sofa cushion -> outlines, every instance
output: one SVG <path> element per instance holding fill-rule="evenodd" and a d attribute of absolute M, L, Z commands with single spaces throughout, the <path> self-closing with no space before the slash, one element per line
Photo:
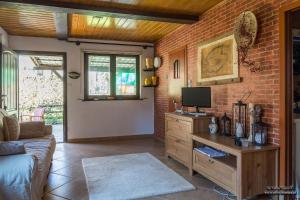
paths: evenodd
<path fill-rule="evenodd" d="M 24 144 L 27 155 L 28 154 L 34 155 L 37 158 L 38 162 L 38 169 L 42 171 L 48 170 L 49 166 L 48 166 L 51 162 L 52 156 L 54 152 L 56 144 L 56 143 L 55 139 L 53 135 L 49 135 L 49 136 L 40 137 L 40 138 L 27 139 L 19 140 Z"/>
<path fill-rule="evenodd" d="M 6 141 L 17 140 L 19 139 L 20 132 L 20 128 L 17 117 L 14 113 L 13 115 L 8 116 L 4 116 L 3 119 L 3 123 L 5 139 Z"/>
<path fill-rule="evenodd" d="M 19 139 L 26 139 L 37 138 L 45 136 L 45 122 L 41 122 L 37 121 L 38 122 L 24 122 L 20 123 L 20 135 Z"/>
<path fill-rule="evenodd" d="M 25 152 L 24 144 L 22 142 L 18 142 L 14 141 L 15 142 L 0 142 L 0 156 L 13 155 L 20 154 L 24 154 Z"/>

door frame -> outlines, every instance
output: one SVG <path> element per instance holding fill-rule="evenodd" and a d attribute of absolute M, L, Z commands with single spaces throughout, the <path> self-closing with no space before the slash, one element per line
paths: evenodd
<path fill-rule="evenodd" d="M 291 31 L 291 21 L 290 17 L 292 12 L 300 8 L 300 0 L 284 5 L 279 9 L 279 40 L 280 62 L 280 97 L 279 120 L 280 142 L 280 163 L 279 182 L 281 186 L 291 186 L 293 183 L 293 147 L 292 143 L 293 139 L 293 113 L 292 109 L 293 97 L 293 93 L 289 90 L 293 85 L 291 77 L 292 75 L 292 66 L 290 65 L 292 57 L 291 50 L 292 44 L 291 40 L 292 35 Z"/>
<path fill-rule="evenodd" d="M 19 108 L 18 110 L 19 104 L 19 68 L 17 60 L 18 60 L 18 54 L 14 51 L 6 46 L 5 47 L 2 43 L 1 45 L 1 40 L 0 43 L 0 78 L 0 84 L 3 84 L 2 76 L 3 70 L 2 72 L 3 64 L 3 60 L 2 55 L 3 57 L 3 52 L 6 51 L 10 52 L 14 57 L 15 58 L 17 63 L 16 72 L 16 93 L 17 91 L 16 98 L 16 109 L 13 113 L 10 109 L 10 111 L 5 110 L 10 114 L 19 114 Z M 5 109 L 3 106 L 3 101 L 4 103 L 3 97 L 4 97 L 2 93 L 3 92 L 1 86 L 0 89 L 0 108 Z"/>
<path fill-rule="evenodd" d="M 184 86 L 185 88 L 188 84 L 188 57 L 187 59 L 188 53 L 187 55 L 188 51 L 187 45 L 186 45 L 179 47 L 168 52 L 168 112 L 173 112 L 174 110 L 173 104 L 173 100 L 179 100 L 176 98 L 180 98 L 180 96 L 172 97 L 169 94 L 170 81 L 172 77 L 170 77 L 170 68 L 173 67 L 173 63 L 171 63 L 171 56 L 179 52 L 183 52 L 184 56 Z"/>
<path fill-rule="evenodd" d="M 63 107 L 64 111 L 63 112 L 64 117 L 63 118 L 63 141 L 64 143 L 68 141 L 68 133 L 67 108 L 67 53 L 65 52 L 61 52 L 43 51 L 38 51 L 20 50 L 15 50 L 16 53 L 17 51 L 18 56 L 21 55 L 37 55 L 56 56 L 62 56 L 63 58 L 63 98 L 64 96 Z"/>

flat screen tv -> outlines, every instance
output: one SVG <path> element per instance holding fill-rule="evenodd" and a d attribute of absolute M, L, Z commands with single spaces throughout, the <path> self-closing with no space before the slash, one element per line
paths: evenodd
<path fill-rule="evenodd" d="M 183 88 L 182 89 L 182 106 L 191 107 L 195 107 L 197 108 L 197 112 L 199 112 L 199 108 L 210 108 L 211 106 L 211 88 L 209 87 L 185 87 Z"/>

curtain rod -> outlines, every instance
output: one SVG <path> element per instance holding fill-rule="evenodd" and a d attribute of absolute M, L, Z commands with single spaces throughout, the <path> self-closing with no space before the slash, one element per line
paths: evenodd
<path fill-rule="evenodd" d="M 71 43 L 75 43 L 78 47 L 81 43 L 92 44 L 96 44 L 111 45 L 115 45 L 130 46 L 143 47 L 145 49 L 149 48 L 147 47 L 152 47 L 154 46 L 143 44 L 133 44 L 117 43 L 101 42 L 92 41 L 88 41 L 72 40 L 66 39 L 64 40 Z"/>

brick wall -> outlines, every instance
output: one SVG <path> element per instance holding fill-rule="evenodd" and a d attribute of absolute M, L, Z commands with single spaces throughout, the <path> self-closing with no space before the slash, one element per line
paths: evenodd
<path fill-rule="evenodd" d="M 247 101 L 253 103 L 262 105 L 265 111 L 263 120 L 270 125 L 269 132 L 269 142 L 279 144 L 279 31 L 279 9 L 281 5 L 293 1 L 279 0 L 225 0 L 199 17 L 199 22 L 192 25 L 184 25 L 172 33 L 164 37 L 156 43 L 156 55 L 161 56 L 163 61 L 162 67 L 157 71 L 160 78 L 160 85 L 155 90 L 155 135 L 163 140 L 164 136 L 164 113 L 168 111 L 168 81 L 167 77 L 168 71 L 168 52 L 183 46 L 187 45 L 188 73 L 188 79 L 192 80 L 193 86 L 196 86 L 197 56 L 197 44 L 232 31 L 234 26 L 234 21 L 241 12 L 249 10 L 255 13 L 258 21 L 259 29 L 256 42 L 253 48 L 250 50 L 249 57 L 255 61 L 260 63 L 265 68 L 263 72 L 251 73 L 246 67 L 239 65 L 240 75 L 243 79 L 241 83 L 212 86 L 213 99 L 214 105 L 210 110 L 220 117 L 224 112 L 231 113 L 232 104 L 241 98 L 245 91 L 252 90 L 252 94 Z"/>

